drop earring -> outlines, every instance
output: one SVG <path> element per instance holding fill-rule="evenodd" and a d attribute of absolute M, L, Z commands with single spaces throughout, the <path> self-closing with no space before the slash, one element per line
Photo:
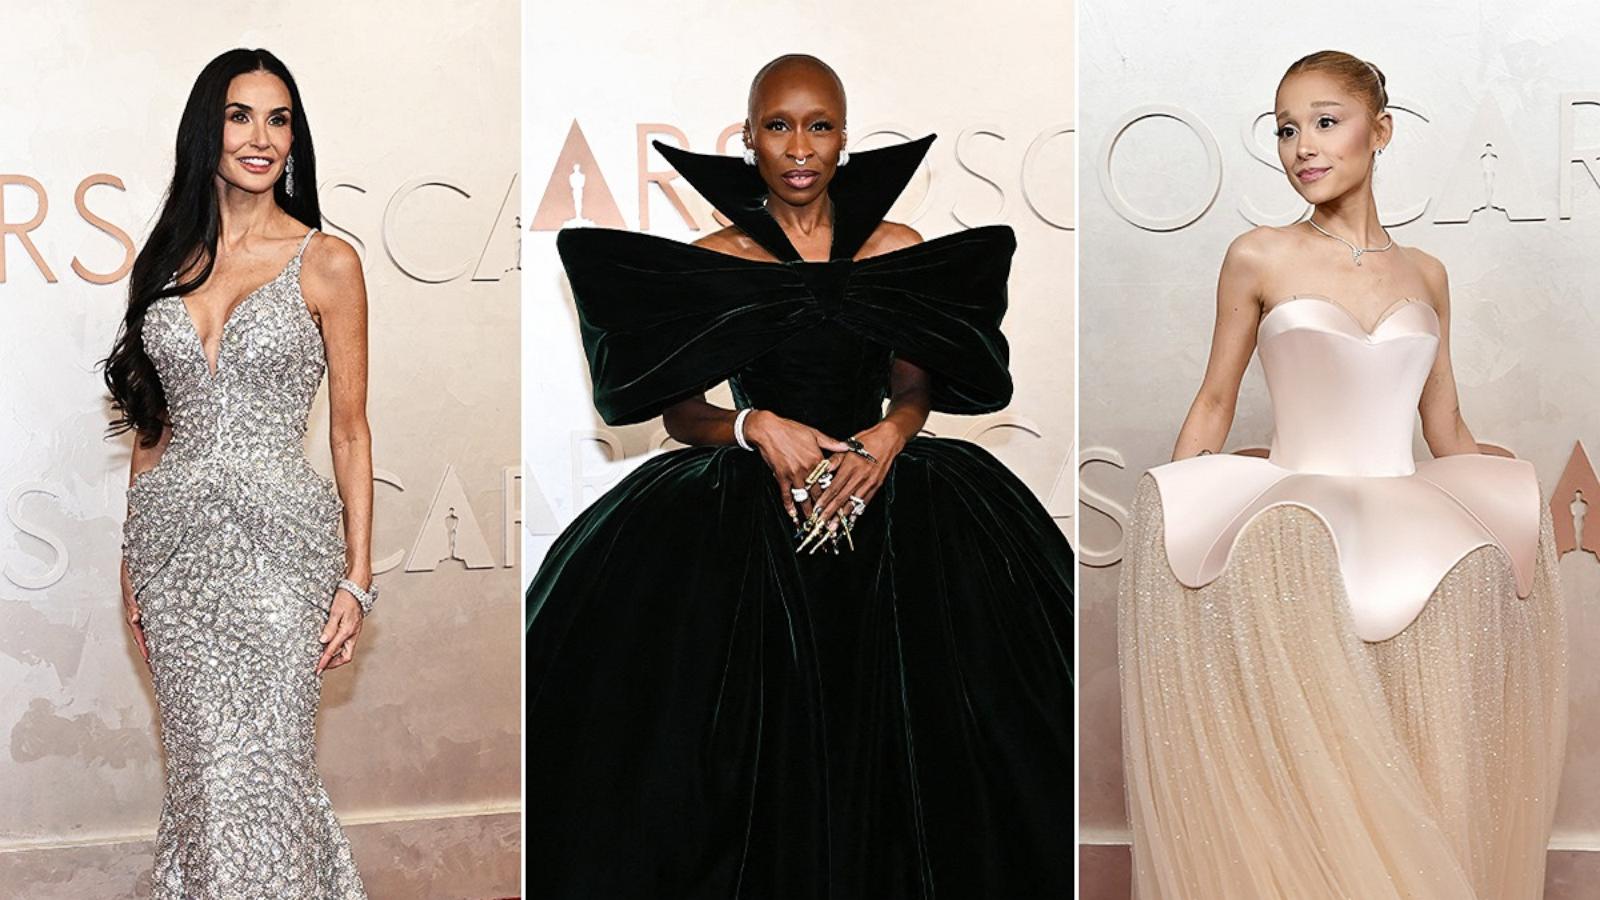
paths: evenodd
<path fill-rule="evenodd" d="M 295 193 L 294 182 L 294 167 L 293 156 L 291 155 L 286 158 L 284 181 L 285 194 L 290 197 L 293 197 Z"/>
<path fill-rule="evenodd" d="M 836 165 L 842 167 L 848 164 L 850 159 L 850 152 L 846 149 L 841 149 Z"/>
<path fill-rule="evenodd" d="M 748 166 L 755 166 L 757 163 L 755 151 L 750 147 L 744 147 L 742 158 L 744 163 Z"/>

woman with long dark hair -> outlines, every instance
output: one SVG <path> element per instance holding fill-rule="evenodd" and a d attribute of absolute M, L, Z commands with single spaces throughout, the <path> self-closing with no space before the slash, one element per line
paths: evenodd
<path fill-rule="evenodd" d="M 1258 227 L 1236 238 L 1221 262 L 1210 361 L 1169 463 L 1151 469 L 1139 484 L 1120 584 L 1119 620 L 1125 768 L 1137 898 L 1249 900 L 1532 900 L 1540 896 L 1566 742 L 1565 619 L 1550 518 L 1530 462 L 1482 453 L 1461 413 L 1449 349 L 1451 300 L 1445 267 L 1429 253 L 1397 243 L 1381 222 L 1372 189 L 1374 167 L 1394 133 L 1384 77 L 1377 67 L 1345 52 L 1321 51 L 1294 62 L 1279 81 L 1274 104 L 1279 162 L 1311 215 L 1287 227 Z M 1242 377 L 1257 355 L 1272 399 L 1274 434 L 1269 457 L 1224 453 Z M 1412 458 L 1419 412 L 1422 436 L 1435 458 Z"/>
<path fill-rule="evenodd" d="M 527 761 L 530 895 L 545 898 L 772 900 L 1068 897 L 1072 890 L 1072 553 L 1062 532 L 1028 488 L 986 451 L 968 442 L 919 435 L 931 410 L 972 415 L 1003 409 L 1012 393 L 1002 321 L 1015 236 L 1005 225 L 977 228 L 923 242 L 913 229 L 883 219 L 921 163 L 932 138 L 863 152 L 847 150 L 844 89 L 832 69 L 811 56 L 783 56 L 761 69 L 750 87 L 742 160 L 658 146 L 679 173 L 733 224 L 691 245 L 603 228 L 566 229 L 557 240 L 579 314 L 598 412 L 612 425 L 663 417 L 668 433 L 688 447 L 652 458 L 585 510 L 555 542 L 529 588 Z M 727 378 L 738 409 L 708 403 L 703 392 Z"/>
<path fill-rule="evenodd" d="M 346 242 L 321 234 L 312 134 L 296 83 L 283 63 L 266 50 L 235 49 L 212 60 L 197 77 L 180 120 L 174 173 L 159 219 L 133 265 L 126 318 L 103 369 L 117 414 L 110 431 L 135 433 L 123 547 L 122 590 L 127 622 L 154 679 L 167 772 L 153 880 L 153 897 L 362 898 L 365 894 L 348 845 L 314 766 L 314 728 L 323 671 L 349 663 L 376 592 L 371 583 L 371 453 L 366 413 L 366 296 L 359 258 Z M 325 372 L 328 378 L 335 486 L 311 469 L 303 445 L 307 416 Z"/>

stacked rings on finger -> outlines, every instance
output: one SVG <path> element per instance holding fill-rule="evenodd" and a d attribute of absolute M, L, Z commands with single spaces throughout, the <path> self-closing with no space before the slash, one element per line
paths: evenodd
<path fill-rule="evenodd" d="M 800 503 L 806 502 L 809 498 L 809 493 L 807 489 L 803 488 L 791 488 L 790 491 L 791 496 L 795 502 Z"/>
<path fill-rule="evenodd" d="M 866 501 L 861 497 L 854 495 L 850 495 L 849 499 L 852 505 L 855 515 L 861 515 L 864 511 L 866 507 Z"/>

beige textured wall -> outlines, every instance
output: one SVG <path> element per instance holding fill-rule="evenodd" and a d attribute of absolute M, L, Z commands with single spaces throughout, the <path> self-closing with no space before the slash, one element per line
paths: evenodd
<path fill-rule="evenodd" d="M 1140 472 L 1165 460 L 1202 374 L 1209 343 L 1217 270 L 1228 242 L 1254 222 L 1283 224 L 1303 208 L 1280 172 L 1266 123 L 1251 131 L 1253 117 L 1268 110 L 1281 71 L 1301 55 L 1324 48 L 1344 49 L 1375 61 L 1388 76 L 1398 135 L 1379 166 L 1375 192 L 1397 241 L 1426 249 L 1446 263 L 1451 281 L 1453 358 L 1467 420 L 1480 440 L 1502 444 L 1535 464 L 1548 497 L 1578 439 L 1600 449 L 1600 425 L 1593 401 L 1600 389 L 1594 354 L 1600 335 L 1600 190 L 1598 186 L 1600 16 L 1575 3 L 1458 4 L 1438 0 L 1401 6 L 1358 0 L 1318 16 L 1266 1 L 1236 4 L 1221 18 L 1209 7 L 1082 0 L 1082 70 L 1082 284 L 1081 458 L 1118 458 L 1121 464 L 1082 462 L 1081 557 L 1100 564 L 1081 569 L 1080 768 L 1084 898 L 1127 897 L 1127 837 L 1121 770 L 1114 606 L 1122 526 Z M 1600 561 L 1575 552 L 1562 561 L 1573 635 L 1573 722 L 1547 895 L 1554 900 L 1594 896 L 1594 873 L 1600 870 L 1600 780 L 1590 762 L 1600 745 L 1600 661 L 1589 649 L 1597 638 Z M 1187 119 L 1144 118 L 1122 135 L 1109 168 L 1111 182 L 1134 209 L 1156 217 L 1204 210 L 1191 224 L 1162 232 L 1140 228 L 1114 208 L 1101 184 L 1105 141 L 1125 115 L 1153 103 L 1173 107 Z M 1251 365 L 1229 447 L 1264 446 L 1270 439 L 1270 409 L 1258 366 Z M 1494 202 L 1512 213 L 1481 210 L 1463 224 L 1448 223 L 1484 202 L 1484 141 L 1495 144 Z M 1587 167 L 1561 163 L 1563 105 L 1573 113 L 1567 144 L 1586 148 Z M 1571 175 L 1569 218 L 1561 211 L 1563 169 Z M 1216 142 L 1217 167 L 1207 166 L 1204 138 Z"/>
<path fill-rule="evenodd" d="M 328 675 L 319 725 L 321 770 L 375 898 L 498 897 L 516 893 L 519 850 L 519 645 L 514 473 L 518 462 L 518 275 L 516 267 L 519 16 L 516 0 L 239 4 L 123 4 L 74 0 L 0 13 L 0 55 L 10 88 L 0 95 L 0 175 L 26 175 L 46 191 L 49 211 L 30 237 L 57 280 L 50 284 L 15 235 L 3 238 L 5 269 L 0 291 L 0 660 L 0 896 L 102 898 L 144 895 L 162 789 L 162 769 L 150 681 L 120 618 L 117 578 L 129 441 L 100 439 L 107 412 L 95 363 L 108 349 L 125 302 L 126 280 L 94 285 L 70 268 L 75 254 L 91 272 L 114 272 L 123 262 L 123 249 L 74 210 L 74 191 L 90 175 L 110 172 L 126 186 L 91 188 L 87 207 L 139 241 L 153 219 L 170 170 L 173 135 L 192 80 L 206 60 L 232 46 L 268 46 L 295 71 L 317 140 L 327 229 L 353 240 L 364 257 L 371 307 L 371 419 L 377 469 L 375 555 L 384 596 L 366 631 L 357 663 Z M 314 408 L 308 449 L 318 468 L 329 473 L 326 393 Z M 4 187 L 4 222 L 26 222 L 36 210 L 33 190 Z M 456 560 L 435 553 L 452 505 L 460 516 Z"/>
<path fill-rule="evenodd" d="M 888 218 L 909 223 L 929 238 L 992 221 L 1010 224 L 1019 235 L 1005 332 L 1011 342 L 1016 395 L 1006 413 L 977 417 L 933 416 L 928 427 L 941 435 L 968 436 L 990 448 L 1034 490 L 1067 530 L 1073 513 L 1074 251 L 1073 4 L 1002 0 L 977 9 L 958 0 L 864 4 L 827 0 L 794 8 L 691 0 L 662 15 L 637 4 L 580 3 L 545 6 L 525 22 L 524 207 L 531 230 L 526 236 L 524 450 L 528 468 L 526 532 L 529 581 L 550 542 L 573 516 L 666 439 L 658 421 L 609 430 L 595 414 L 575 318 L 554 247 L 554 230 L 544 230 L 537 214 L 575 119 L 621 214 L 617 227 L 641 228 L 639 124 L 660 123 L 680 129 L 690 150 L 719 153 L 718 135 L 743 119 L 749 80 L 762 63 L 784 52 L 812 52 L 835 66 L 849 91 L 848 130 L 852 146 L 871 147 L 938 132 L 926 166 Z M 655 186 L 647 191 L 650 232 L 688 242 L 706 233 L 690 228 Z M 674 183 L 700 225 L 711 225 L 709 209 L 681 180 Z M 600 210 L 595 172 L 589 172 L 585 210 Z M 567 167 L 560 172 L 554 200 L 565 200 Z M 648 169 L 669 169 L 653 149 L 647 152 Z M 711 398 L 731 407 L 725 387 Z"/>

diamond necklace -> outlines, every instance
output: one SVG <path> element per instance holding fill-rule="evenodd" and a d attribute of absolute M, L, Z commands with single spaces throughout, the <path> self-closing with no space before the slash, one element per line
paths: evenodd
<path fill-rule="evenodd" d="M 1365 248 L 1358 247 L 1341 236 L 1332 233 L 1319 226 L 1314 220 L 1308 218 L 1307 222 L 1319 232 L 1344 244 L 1351 250 L 1355 265 L 1361 266 L 1361 255 L 1370 252 L 1381 252 L 1389 250 L 1395 245 L 1391 235 L 1386 245 L 1381 247 Z"/>

